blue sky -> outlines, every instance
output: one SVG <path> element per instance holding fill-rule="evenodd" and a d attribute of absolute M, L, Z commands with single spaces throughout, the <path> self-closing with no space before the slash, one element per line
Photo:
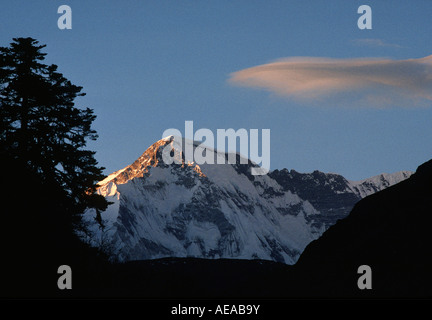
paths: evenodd
<path fill-rule="evenodd" d="M 432 54 L 432 1 L 401 1 L 136 1 L 91 1 L 17 0 L 2 3 L 0 14 L 0 46 L 8 46 L 13 37 L 32 37 L 46 45 L 47 63 L 57 64 L 61 72 L 76 85 L 82 86 L 86 96 L 76 100 L 78 106 L 94 108 L 97 118 L 94 125 L 100 138 L 87 146 L 97 152 L 96 157 L 108 174 L 129 165 L 169 128 L 176 128 L 183 132 L 185 120 L 194 120 L 194 129 L 207 128 L 215 131 L 219 128 L 271 129 L 271 169 L 286 168 L 304 172 L 316 170 L 339 173 L 354 181 L 384 172 L 415 170 L 418 165 L 432 158 L 432 101 L 426 98 L 418 105 L 408 97 L 393 105 L 393 101 L 384 104 L 371 102 L 366 105 L 362 99 L 370 88 L 363 91 L 337 92 L 344 96 L 343 100 L 332 95 L 312 101 L 299 100 L 289 95 L 279 94 L 271 89 L 240 85 L 229 81 L 235 72 L 268 64 L 280 59 L 295 57 L 331 58 L 337 63 L 350 59 L 377 58 L 400 61 L 423 58 Z M 360 30 L 357 26 L 357 7 L 367 3 L 372 9 L 372 30 Z M 61 30 L 57 28 L 58 8 L 63 3 L 72 8 L 72 30 Z"/>

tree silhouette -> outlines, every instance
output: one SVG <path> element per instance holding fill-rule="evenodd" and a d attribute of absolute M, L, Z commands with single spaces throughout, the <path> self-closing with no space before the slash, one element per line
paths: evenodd
<path fill-rule="evenodd" d="M 74 85 L 57 71 L 57 66 L 42 64 L 46 54 L 41 51 L 46 46 L 31 38 L 14 38 L 9 47 L 0 47 L 0 157 L 2 182 L 0 186 L 0 193 L 4 202 L 0 215 L 0 251 L 2 255 L 0 266 L 0 297 L 10 297 L 57 296 L 65 293 L 57 288 L 57 268 L 64 264 L 72 266 L 75 276 L 74 288 L 83 288 L 98 280 L 107 260 L 103 253 L 83 243 L 75 233 L 78 228 L 83 228 L 81 217 L 86 208 L 95 208 L 100 221 L 100 211 L 106 210 L 108 203 L 103 196 L 95 194 L 97 184 L 104 176 L 94 157 L 95 152 L 84 149 L 87 141 L 97 139 L 97 134 L 91 127 L 95 117 L 92 109 L 75 107 L 74 101 L 76 97 L 83 96 L 82 87 Z"/>
<path fill-rule="evenodd" d="M 0 47 L 0 147 L 1 153 L 14 159 L 23 161 L 28 168 L 37 173 L 42 181 L 59 186 L 64 190 L 64 198 L 69 202 L 68 206 L 73 208 L 72 213 L 79 213 L 89 206 L 102 210 L 106 209 L 107 203 L 94 193 L 97 181 L 103 180 L 102 167 L 97 167 L 97 162 L 94 156 L 95 152 L 84 149 L 88 140 L 96 140 L 98 136 L 90 126 L 96 117 L 91 108 L 81 109 L 74 107 L 74 98 L 86 95 L 81 92 L 82 88 L 73 84 L 57 71 L 57 65 L 46 65 L 42 63 L 46 54 L 41 51 L 46 45 L 39 45 L 37 40 L 30 38 L 14 38 L 9 47 Z"/>

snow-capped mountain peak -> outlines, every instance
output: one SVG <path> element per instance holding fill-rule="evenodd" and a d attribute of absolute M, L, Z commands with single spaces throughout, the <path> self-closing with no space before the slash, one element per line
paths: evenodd
<path fill-rule="evenodd" d="M 362 198 L 384 189 L 390 186 L 400 182 L 410 177 L 414 173 L 410 171 L 401 171 L 391 174 L 385 173 L 365 179 L 358 181 L 349 181 L 349 188 L 357 194 Z"/>
<path fill-rule="evenodd" d="M 97 238 L 107 240 L 113 245 L 115 253 L 120 260 L 132 260 L 168 257 L 182 257 L 264 259 L 294 264 L 307 244 L 321 235 L 328 227 L 347 215 L 356 202 L 366 195 L 386 187 L 408 177 L 410 173 L 399 173 L 395 175 L 384 175 L 353 183 L 336 174 L 328 174 L 317 171 L 306 175 L 292 170 L 276 170 L 266 175 L 253 176 L 250 169 L 257 167 L 254 163 L 234 153 L 236 162 L 220 164 L 216 161 L 198 165 L 186 156 L 188 150 L 206 157 L 210 155 L 215 159 L 226 160 L 230 155 L 207 148 L 196 142 L 169 136 L 154 143 L 132 164 L 110 175 L 99 183 L 98 193 L 114 203 L 102 215 L 105 227 L 102 231 L 95 225 L 94 229 L 95 237 L 90 240 L 94 245 L 99 245 Z M 84 216 L 90 223 L 96 214 L 90 210 Z M 164 153 L 173 162 L 168 165 L 164 158 Z"/>

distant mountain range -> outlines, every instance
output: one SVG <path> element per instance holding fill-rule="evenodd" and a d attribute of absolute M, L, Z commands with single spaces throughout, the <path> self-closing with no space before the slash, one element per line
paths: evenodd
<path fill-rule="evenodd" d="M 237 164 L 198 164 L 185 162 L 184 151 L 187 144 L 194 149 L 203 147 L 195 142 L 168 137 L 153 144 L 131 165 L 110 175 L 100 183 L 99 193 L 114 203 L 102 215 L 105 226 L 103 230 L 93 223 L 93 237 L 87 240 L 96 246 L 109 243 L 116 258 L 122 261 L 154 259 L 168 257 L 179 257 L 247 259 L 260 259 L 293 264 L 297 261 L 305 248 L 310 242 L 320 237 L 328 228 L 347 216 L 357 202 L 367 196 L 409 178 L 413 172 L 403 171 L 391 174 L 383 174 L 360 181 L 350 181 L 337 174 L 320 172 L 302 173 L 287 169 L 271 171 L 266 175 L 251 175 L 251 168 L 258 166 L 249 160 L 240 165 L 240 155 L 236 154 Z M 162 161 L 162 151 L 166 146 L 179 162 L 168 165 Z M 96 213 L 89 210 L 85 215 L 86 220 L 91 226 Z M 228 158 L 228 154 L 215 151 L 215 157 Z"/>

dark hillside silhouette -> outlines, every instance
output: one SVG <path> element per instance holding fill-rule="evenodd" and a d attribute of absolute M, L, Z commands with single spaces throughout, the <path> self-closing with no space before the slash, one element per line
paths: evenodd
<path fill-rule="evenodd" d="M 323 234 L 321 238 L 310 243 L 295 266 L 295 273 L 303 284 L 299 293 L 305 295 L 341 297 L 365 297 L 432 298 L 432 239 L 430 229 L 432 225 L 432 159 L 420 166 L 412 177 L 396 185 L 372 195 L 358 202 L 348 217 L 338 222 Z M 357 272 L 359 265 L 370 265 L 372 272 L 372 290 L 358 290 L 357 281 L 360 276 Z"/>

